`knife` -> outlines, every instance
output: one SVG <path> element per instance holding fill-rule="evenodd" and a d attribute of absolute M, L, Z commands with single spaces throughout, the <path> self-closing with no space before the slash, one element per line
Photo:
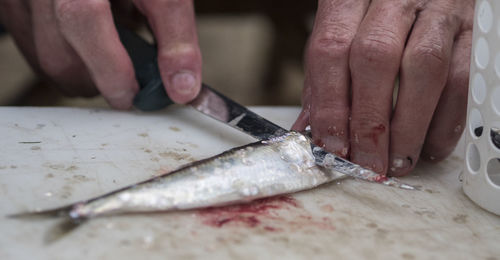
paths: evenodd
<path fill-rule="evenodd" d="M 151 111 L 161 109 L 173 103 L 168 96 L 164 88 L 161 78 L 157 61 L 157 51 L 155 46 L 149 43 L 134 33 L 122 27 L 117 27 L 120 38 L 132 61 L 140 89 L 133 102 L 135 107 L 144 111 Z M 188 104 L 200 112 L 254 137 L 259 140 L 264 140 L 284 134 L 288 131 L 251 111 L 203 83 L 200 92 L 196 98 Z M 312 151 L 317 165 L 337 171 L 355 178 L 410 190 L 414 190 L 418 188 L 405 184 L 394 178 L 385 177 L 326 151 L 321 147 L 311 144 Z"/>

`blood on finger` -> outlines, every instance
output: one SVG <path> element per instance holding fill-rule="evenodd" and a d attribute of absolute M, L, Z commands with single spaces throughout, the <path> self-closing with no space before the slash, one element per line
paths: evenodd
<path fill-rule="evenodd" d="M 380 135 L 384 134 L 386 130 L 386 127 L 382 124 L 380 124 L 372 128 L 371 130 L 368 134 L 362 135 L 367 138 L 368 138 L 376 145 L 378 145 Z"/>

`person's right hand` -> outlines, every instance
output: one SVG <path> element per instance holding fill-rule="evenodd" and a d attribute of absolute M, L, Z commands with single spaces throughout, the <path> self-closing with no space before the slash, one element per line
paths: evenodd
<path fill-rule="evenodd" d="M 133 98 L 138 90 L 138 85 L 130 58 L 120 41 L 113 19 L 111 5 L 132 7 L 132 1 L 126 0 L 0 0 L 0 20 L 14 38 L 18 46 L 34 69 L 44 74 L 57 84 L 65 94 L 76 96 L 91 96 L 100 92 L 112 107 L 119 109 L 127 109 L 131 107 Z M 176 103 L 187 103 L 198 94 L 201 84 L 201 55 L 198 43 L 195 22 L 193 0 L 180 1 L 156 0 L 134 0 L 133 3 L 147 19 L 156 39 L 158 48 L 158 60 L 161 76 L 169 97 Z"/>

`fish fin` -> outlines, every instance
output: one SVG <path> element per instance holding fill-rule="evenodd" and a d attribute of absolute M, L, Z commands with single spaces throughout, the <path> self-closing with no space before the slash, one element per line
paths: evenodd
<path fill-rule="evenodd" d="M 68 217 L 62 220 L 48 230 L 45 235 L 43 241 L 45 245 L 49 245 L 54 243 L 58 241 L 69 234 L 75 230 L 83 224 L 86 223 L 87 218 L 73 219 L 72 219 Z"/>

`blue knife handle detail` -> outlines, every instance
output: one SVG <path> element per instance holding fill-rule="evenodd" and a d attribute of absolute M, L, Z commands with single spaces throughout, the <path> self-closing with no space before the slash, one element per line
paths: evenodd
<path fill-rule="evenodd" d="M 147 42 L 135 33 L 117 25 L 119 36 L 132 61 L 134 68 L 137 80 L 140 86 L 140 90 L 134 99 L 133 103 L 136 108 L 145 111 L 159 110 L 173 103 L 173 102 L 168 96 L 163 85 L 157 61 L 157 51 L 155 47 Z"/>

